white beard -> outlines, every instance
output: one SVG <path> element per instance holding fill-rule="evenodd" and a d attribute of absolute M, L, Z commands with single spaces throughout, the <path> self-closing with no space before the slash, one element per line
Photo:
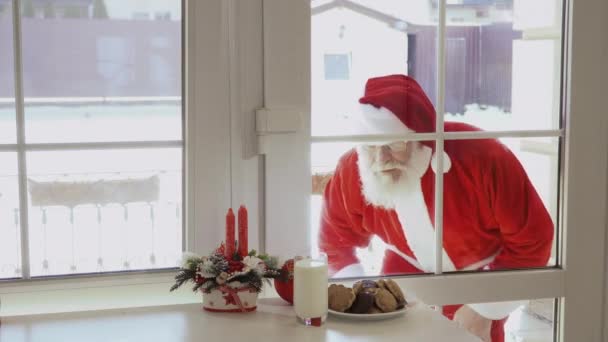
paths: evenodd
<path fill-rule="evenodd" d="M 358 160 L 358 167 L 362 185 L 362 192 L 366 201 L 370 204 L 388 209 L 394 209 L 398 199 L 418 188 L 420 180 L 428 168 L 432 153 L 432 149 L 417 142 L 408 142 L 407 148 L 412 148 L 413 150 L 405 164 L 392 164 L 387 167 L 392 168 L 397 168 L 402 171 L 400 177 L 395 181 L 391 175 L 374 171 L 382 168 L 374 163 L 369 153 L 361 146 L 357 146 Z"/>

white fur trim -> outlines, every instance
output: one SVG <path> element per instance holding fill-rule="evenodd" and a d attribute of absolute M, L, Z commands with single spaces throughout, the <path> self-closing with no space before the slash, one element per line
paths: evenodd
<path fill-rule="evenodd" d="M 472 304 L 468 304 L 468 306 L 481 315 L 489 319 L 495 320 L 499 320 L 505 318 L 514 311 L 521 306 L 526 304 L 529 301 L 510 301 L 508 302 L 496 302 L 486 303 Z"/>
<path fill-rule="evenodd" d="M 361 104 L 359 113 L 360 118 L 358 124 L 361 126 L 357 129 L 358 133 L 373 134 L 402 134 L 412 132 L 405 124 L 401 122 L 395 114 L 389 110 L 383 107 L 377 108 L 372 105 L 366 104 Z"/>
<path fill-rule="evenodd" d="M 337 272 L 333 275 L 334 278 L 338 278 L 357 277 L 364 276 L 364 269 L 362 265 L 359 263 L 355 263 L 357 264 L 352 264 L 343 268 Z"/>
<path fill-rule="evenodd" d="M 451 160 L 447 153 L 444 150 L 443 155 L 443 173 L 447 173 L 450 170 L 451 166 Z M 433 153 L 431 161 L 431 166 L 433 171 L 437 174 L 437 160 L 436 153 Z"/>
<path fill-rule="evenodd" d="M 401 257 L 413 266 L 423 271 L 423 266 L 415 259 L 411 257 L 399 250 L 395 245 L 385 244 L 386 249 L 390 250 Z M 474 271 L 483 268 L 492 262 L 496 257 L 500 251 L 493 255 L 480 261 L 476 262 L 461 269 L 458 270 L 462 271 Z"/>
<path fill-rule="evenodd" d="M 401 257 L 413 266 L 417 268 L 418 269 L 423 270 L 423 266 L 415 259 L 400 251 L 396 246 L 392 245 L 386 244 L 386 249 L 390 250 Z"/>
<path fill-rule="evenodd" d="M 434 228 L 430 219 L 424 198 L 420 182 L 417 183 L 413 191 L 403 195 L 395 204 L 395 210 L 398 216 L 409 246 L 413 253 L 425 272 L 435 272 L 435 254 L 434 250 L 435 238 Z M 454 264 L 444 248 L 443 250 L 443 271 L 449 272 L 456 271 Z"/>
<path fill-rule="evenodd" d="M 500 252 L 500 250 L 496 252 L 496 253 L 489 257 L 469 265 L 462 268 L 461 270 L 464 271 L 474 271 L 483 268 L 493 262 Z"/>

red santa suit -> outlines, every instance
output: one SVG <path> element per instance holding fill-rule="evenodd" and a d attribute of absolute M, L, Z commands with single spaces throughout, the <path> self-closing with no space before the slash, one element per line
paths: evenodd
<path fill-rule="evenodd" d="M 444 176 L 443 271 L 516 269 L 546 266 L 550 255 L 554 230 L 551 218 L 517 158 L 506 146 L 494 139 L 444 141 L 443 170 Z M 359 162 L 363 152 L 359 149 L 350 150 L 340 160 L 333 176 L 325 189 L 319 240 L 320 249 L 328 255 L 331 272 L 356 268 L 359 262 L 354 249 L 366 247 L 375 234 L 387 244 L 382 270 L 384 275 L 435 271 L 434 248 L 434 189 L 437 159 L 433 142 L 418 142 L 407 146 L 413 150 L 408 162 L 409 176 L 415 178 L 407 192 L 383 202 L 382 194 L 375 193 L 373 188 L 366 187 L 365 178 L 371 175 Z M 384 122 L 384 126 L 391 134 L 398 127 L 407 131 L 426 133 L 435 131 L 435 112 L 432 105 L 418 84 L 411 78 L 400 74 L 368 80 L 361 102 L 370 109 L 371 121 Z M 469 305 L 484 317 L 495 319 L 492 333 L 494 341 L 502 341 L 502 324 L 510 312 L 519 306 L 520 302 Z M 445 122 L 445 132 L 480 130 L 467 124 Z M 450 319 L 457 307 L 446 307 L 445 313 Z"/>

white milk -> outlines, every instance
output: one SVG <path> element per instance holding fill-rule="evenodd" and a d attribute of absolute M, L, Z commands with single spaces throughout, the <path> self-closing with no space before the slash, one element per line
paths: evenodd
<path fill-rule="evenodd" d="M 312 259 L 304 259 L 296 262 L 294 266 L 294 308 L 297 316 L 303 319 L 321 317 L 325 317 L 328 309 L 328 266 L 326 262 Z"/>

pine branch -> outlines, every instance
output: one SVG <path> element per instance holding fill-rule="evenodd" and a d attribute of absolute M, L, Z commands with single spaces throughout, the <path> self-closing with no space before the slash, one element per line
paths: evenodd
<path fill-rule="evenodd" d="M 182 285 L 188 281 L 194 280 L 196 273 L 197 272 L 193 270 L 183 269 L 176 274 L 175 279 L 175 284 L 170 288 L 170 292 L 171 292 L 177 289 L 182 286 Z"/>

